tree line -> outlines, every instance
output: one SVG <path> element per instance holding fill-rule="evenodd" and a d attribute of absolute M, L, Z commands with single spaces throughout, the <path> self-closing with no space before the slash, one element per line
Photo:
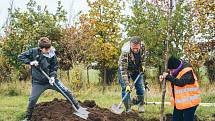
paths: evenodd
<path fill-rule="evenodd" d="M 74 25 L 66 25 L 67 21 L 66 17 L 67 13 L 64 9 L 60 1 L 58 1 L 57 9 L 55 13 L 51 13 L 47 10 L 47 6 L 43 8 L 33 0 L 30 0 L 26 5 L 27 10 L 24 11 L 19 8 L 8 8 L 9 17 L 8 22 L 4 27 L 5 35 L 1 36 L 0 53 L 0 65 L 1 69 L 0 74 L 0 81 L 8 80 L 13 70 L 18 70 L 22 73 L 26 73 L 26 67 L 22 65 L 17 58 L 18 54 L 33 47 L 37 47 L 37 40 L 44 35 L 52 40 L 53 44 L 57 51 L 60 69 L 65 70 L 70 70 L 77 64 L 81 63 L 87 66 L 93 62 L 98 62 L 96 67 L 100 72 L 101 81 L 110 85 L 117 72 L 117 63 L 122 45 L 132 36 L 140 36 L 145 44 L 146 58 L 146 66 L 152 66 L 160 68 L 161 71 L 163 67 L 165 41 L 170 42 L 170 54 L 182 57 L 193 64 L 197 69 L 203 65 L 207 66 L 208 73 L 211 81 L 215 80 L 214 47 L 215 43 L 214 36 L 214 10 L 215 6 L 212 0 L 198 0 L 187 3 L 184 1 L 178 1 L 173 12 L 170 26 L 167 26 L 168 20 L 167 14 L 168 8 L 168 2 L 164 1 L 156 0 L 152 2 L 148 2 L 145 0 L 97 0 L 92 1 L 86 0 L 90 9 L 86 14 L 81 12 L 78 14 L 79 20 L 73 20 Z M 127 15 L 123 14 L 128 5 L 132 12 L 132 15 Z M 167 40 L 168 27 L 170 27 L 171 35 L 169 39 Z"/>

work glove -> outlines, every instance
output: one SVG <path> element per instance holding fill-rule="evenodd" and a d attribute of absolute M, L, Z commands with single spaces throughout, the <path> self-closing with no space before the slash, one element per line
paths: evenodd
<path fill-rule="evenodd" d="M 39 64 L 40 63 L 36 60 L 32 61 L 30 63 L 31 66 L 38 66 Z"/>
<path fill-rule="evenodd" d="M 127 85 L 126 88 L 126 92 L 130 92 L 129 93 L 131 92 L 131 88 L 130 85 Z"/>
<path fill-rule="evenodd" d="M 126 87 L 126 92 L 131 92 L 131 88 L 130 83 L 127 79 L 127 81 L 125 81 Z"/>
<path fill-rule="evenodd" d="M 50 85 L 54 86 L 53 85 L 55 81 L 55 78 L 53 77 L 51 77 L 49 81 Z"/>

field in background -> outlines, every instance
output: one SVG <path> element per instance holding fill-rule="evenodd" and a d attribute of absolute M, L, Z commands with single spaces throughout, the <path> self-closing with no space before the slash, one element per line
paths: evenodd
<path fill-rule="evenodd" d="M 90 85 L 87 84 L 86 77 L 86 70 L 78 68 L 77 70 L 73 70 L 70 72 L 72 81 L 68 82 L 67 79 L 66 72 L 61 73 L 62 82 L 68 87 L 74 91 L 73 93 L 76 95 L 77 99 L 82 100 L 80 101 L 87 100 L 95 100 L 97 104 L 101 107 L 109 108 L 112 104 L 120 102 L 120 97 L 121 89 L 119 85 L 106 86 L 104 93 L 102 93 L 103 88 L 100 86 L 98 86 L 99 79 L 98 78 L 98 71 L 94 70 L 89 70 L 90 76 Z M 10 83 L 1 84 L 0 87 L 0 121 L 18 121 L 22 119 L 26 108 L 30 91 L 31 86 L 30 82 L 22 83 L 16 81 Z M 147 94 L 147 101 L 161 101 L 161 93 L 160 86 L 157 82 L 157 78 L 152 75 L 157 71 L 152 69 L 146 73 L 148 73 L 148 79 L 150 90 Z M 207 81 L 209 80 L 204 80 L 201 82 L 202 86 L 202 102 L 215 103 L 215 88 L 214 90 L 215 85 L 208 84 Z M 204 121 L 210 121 L 215 120 L 213 116 L 215 112 L 215 107 L 202 107 L 200 106 L 197 110 L 197 116 Z M 146 105 L 145 108 L 146 112 L 144 114 L 140 114 L 145 118 L 150 119 L 155 118 L 159 118 L 160 105 Z M 63 98 L 62 96 L 54 91 L 48 90 L 40 97 L 38 102 L 50 101 L 56 98 Z M 172 107 L 166 105 L 165 113 L 172 113 Z M 81 78 L 76 78 L 72 77 L 74 73 L 83 71 L 85 73 L 79 73 Z M 169 101 L 168 98 L 169 95 L 167 93 L 166 101 Z M 84 83 L 80 82 L 81 80 L 85 80 Z M 134 110 L 137 108 L 133 106 Z M 77 87 L 77 85 L 80 86 L 81 87 Z"/>

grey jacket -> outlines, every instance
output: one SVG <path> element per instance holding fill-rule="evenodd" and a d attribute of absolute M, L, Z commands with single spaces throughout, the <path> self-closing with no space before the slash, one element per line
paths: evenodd
<path fill-rule="evenodd" d="M 37 60 L 39 62 L 39 66 L 36 67 L 32 66 L 31 68 L 32 78 L 33 82 L 40 83 L 49 83 L 48 79 L 46 78 L 38 68 L 40 68 L 44 70 L 50 77 L 54 77 L 57 78 L 57 73 L 58 65 L 57 58 L 54 52 L 52 49 L 53 54 L 54 53 L 51 57 L 47 57 L 42 54 L 39 48 L 33 48 L 20 54 L 18 57 L 19 60 L 26 64 L 30 64 L 31 61 Z"/>

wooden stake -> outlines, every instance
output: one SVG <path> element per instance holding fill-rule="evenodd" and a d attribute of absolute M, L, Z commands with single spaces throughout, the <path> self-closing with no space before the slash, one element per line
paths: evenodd
<path fill-rule="evenodd" d="M 167 63 L 168 59 L 169 47 L 169 42 L 171 34 L 171 22 L 172 8 L 173 8 L 172 4 L 172 0 L 170 0 L 169 3 L 170 3 L 169 6 L 168 22 L 168 33 L 167 40 L 165 42 L 165 48 L 166 46 L 165 55 L 165 62 L 164 60 L 165 68 L 165 72 L 167 72 Z M 162 82 L 162 101 L 160 113 L 160 121 L 164 121 L 164 104 L 165 100 L 166 88 L 166 82 L 165 78 Z"/>

